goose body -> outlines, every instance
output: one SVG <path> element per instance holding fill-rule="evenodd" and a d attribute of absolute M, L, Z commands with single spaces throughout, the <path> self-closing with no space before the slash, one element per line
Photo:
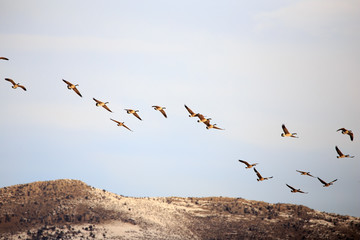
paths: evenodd
<path fill-rule="evenodd" d="M 15 83 L 14 80 L 13 80 L 9 78 L 5 78 L 5 80 L 11 82 L 13 86 L 11 87 L 14 89 L 18 88 L 19 87 L 23 89 L 24 91 L 28 90 L 22 85 L 19 84 L 21 83 Z"/>
<path fill-rule="evenodd" d="M 240 162 L 245 164 L 247 166 L 244 168 L 248 169 L 253 167 L 257 165 L 258 165 L 258 163 L 250 164 L 246 161 L 242 160 L 237 160 Z"/>
<path fill-rule="evenodd" d="M 79 90 L 75 87 L 80 85 L 77 84 L 75 85 L 66 80 L 62 79 L 67 85 L 67 87 L 70 91 L 71 89 L 81 97 L 82 97 L 81 92 L 80 94 Z"/>
<path fill-rule="evenodd" d="M 110 118 L 110 120 L 115 121 L 113 122 L 117 123 L 117 126 L 121 126 L 124 127 L 130 131 L 133 131 L 125 125 L 124 122 L 120 122 L 116 120 Z"/>
<path fill-rule="evenodd" d="M 354 135 L 353 137 L 353 132 L 350 130 L 343 128 L 341 128 L 336 131 L 341 131 L 342 134 L 346 134 L 349 135 L 351 141 L 353 141 Z"/>
<path fill-rule="evenodd" d="M 334 182 L 338 180 L 336 179 L 328 183 L 318 177 L 317 177 L 319 181 L 323 184 L 324 184 L 323 187 L 328 187 L 332 185 L 333 185 Z"/>
<path fill-rule="evenodd" d="M 345 155 L 342 153 L 340 149 L 336 146 L 335 147 L 335 148 L 338 154 L 337 158 L 354 158 L 354 156 L 350 156 L 349 154 Z"/>
<path fill-rule="evenodd" d="M 285 185 L 288 186 L 291 190 L 292 193 L 298 193 L 296 192 L 307 194 L 307 192 L 304 192 L 299 189 L 297 189 L 287 184 Z"/>
<path fill-rule="evenodd" d="M 255 167 L 254 166 L 254 170 L 258 178 L 257 181 L 262 181 L 267 180 L 273 178 L 273 176 L 264 178 L 265 177 L 262 177 L 260 173 L 257 171 Z"/>
<path fill-rule="evenodd" d="M 207 119 L 207 121 L 203 123 L 207 124 L 206 125 L 206 129 L 211 129 L 214 128 L 212 129 L 225 130 L 216 126 L 218 124 L 212 124 L 210 123 L 210 119 Z"/>
<path fill-rule="evenodd" d="M 296 133 L 290 133 L 284 124 L 282 124 L 283 133 L 280 135 L 283 137 L 288 137 L 299 138 L 296 136 L 294 136 L 298 134 Z"/>
<path fill-rule="evenodd" d="M 184 105 L 187 110 L 189 113 L 190 114 L 189 117 L 196 117 L 197 115 L 197 114 L 193 112 L 190 108 L 185 105 Z"/>
<path fill-rule="evenodd" d="M 204 123 L 211 120 L 211 118 L 205 118 L 204 115 L 203 115 L 199 113 L 195 115 L 200 119 L 196 121 L 199 122 L 200 122 Z"/>
<path fill-rule="evenodd" d="M 132 114 L 140 120 L 142 120 L 138 114 L 136 113 L 140 111 L 139 110 L 127 109 L 125 109 L 128 114 Z"/>
<path fill-rule="evenodd" d="M 167 115 L 165 111 L 163 110 L 167 108 L 166 107 L 156 106 L 152 106 L 155 110 L 160 111 L 165 118 L 167 118 Z"/>
<path fill-rule="evenodd" d="M 98 100 L 94 98 L 92 99 L 96 102 L 96 106 L 101 106 L 110 112 L 112 112 L 107 106 L 106 104 L 108 104 L 108 102 L 103 102 Z"/>
<path fill-rule="evenodd" d="M 311 172 L 308 172 L 296 170 L 298 172 L 302 174 L 300 175 L 306 175 L 311 177 L 315 177 L 309 173 Z"/>

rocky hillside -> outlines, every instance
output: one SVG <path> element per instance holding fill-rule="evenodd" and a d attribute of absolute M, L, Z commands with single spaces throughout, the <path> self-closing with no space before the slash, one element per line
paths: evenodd
<path fill-rule="evenodd" d="M 120 196 L 109 192 L 91 187 L 78 180 L 56 180 L 11 186 L 0 189 L 0 239 L 360 239 L 360 218 L 325 213 L 313 210 L 301 205 L 279 204 L 273 204 L 236 198 L 211 197 L 207 198 L 136 198 Z"/>

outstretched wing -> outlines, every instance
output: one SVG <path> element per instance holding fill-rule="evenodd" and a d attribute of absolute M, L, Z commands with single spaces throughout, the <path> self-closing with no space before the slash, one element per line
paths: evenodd
<path fill-rule="evenodd" d="M 5 80 L 11 82 L 14 86 L 15 84 L 15 83 L 12 79 L 8 78 L 5 78 Z"/>
<path fill-rule="evenodd" d="M 163 115 L 166 119 L 167 117 L 166 112 L 162 109 L 160 111 Z"/>
<path fill-rule="evenodd" d="M 350 130 L 348 134 L 350 137 L 351 141 L 353 141 L 353 132 L 351 131 Z"/>
<path fill-rule="evenodd" d="M 132 114 L 140 120 L 142 120 L 139 115 L 135 112 Z"/>
<path fill-rule="evenodd" d="M 110 112 L 113 112 L 106 106 L 108 105 L 104 104 L 103 107 Z"/>
<path fill-rule="evenodd" d="M 298 170 L 295 170 L 298 172 L 302 174 L 305 174 L 306 172 Z"/>
<path fill-rule="evenodd" d="M 317 177 L 320 182 L 325 185 L 327 184 L 327 183 L 318 177 Z"/>
<path fill-rule="evenodd" d="M 25 92 L 27 89 L 22 85 L 18 85 L 18 87 L 22 88 Z"/>
<path fill-rule="evenodd" d="M 289 134 L 289 132 L 285 125 L 283 124 L 282 123 L 282 128 L 285 134 Z"/>
<path fill-rule="evenodd" d="M 0 57 L 1 60 L 10 60 L 8 58 L 4 57 Z"/>
<path fill-rule="evenodd" d="M 121 125 L 130 131 L 133 131 L 129 128 L 124 124 Z"/>
<path fill-rule="evenodd" d="M 335 146 L 335 148 L 339 156 L 343 156 L 343 154 L 337 146 Z"/>
<path fill-rule="evenodd" d="M 255 169 L 257 168 L 254 168 L 254 170 L 256 173 L 258 177 L 258 178 L 262 178 L 261 174 Z"/>
<path fill-rule="evenodd" d="M 287 186 L 291 189 L 295 191 L 295 190 L 296 189 L 291 186 L 287 184 L 285 185 Z"/>
<path fill-rule="evenodd" d="M 122 124 L 118 121 L 110 118 L 110 120 L 111 120 L 119 124 Z"/>
<path fill-rule="evenodd" d="M 62 79 L 67 85 L 73 85 L 73 84 L 66 80 Z"/>
<path fill-rule="evenodd" d="M 346 129 L 345 128 L 341 128 L 336 131 L 346 131 Z"/>
<path fill-rule="evenodd" d="M 221 128 L 220 128 L 215 125 L 213 125 L 213 128 L 216 129 L 221 130 L 225 130 Z"/>
<path fill-rule="evenodd" d="M 241 160 L 237 160 L 242 163 L 243 163 L 249 167 L 250 165 L 247 161 Z"/>
<path fill-rule="evenodd" d="M 333 183 L 339 179 L 336 179 L 332 181 L 329 183 Z"/>
<path fill-rule="evenodd" d="M 75 93 L 76 93 L 81 97 L 82 97 L 81 93 L 79 91 L 75 86 L 73 89 Z"/>
<path fill-rule="evenodd" d="M 98 103 L 102 103 L 102 102 L 94 98 L 92 99 Z"/>
<path fill-rule="evenodd" d="M 184 105 L 188 112 L 192 115 L 195 113 L 190 109 L 190 108 L 185 105 Z"/>

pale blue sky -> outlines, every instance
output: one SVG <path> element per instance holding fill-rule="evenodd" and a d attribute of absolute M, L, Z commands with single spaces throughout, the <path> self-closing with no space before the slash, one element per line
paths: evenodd
<path fill-rule="evenodd" d="M 360 76 L 360 2 L 351 0 L 255 1 L 9 1 L 0 0 L 0 55 L 8 57 L 10 61 L 0 61 L 0 162 L 0 187 L 28 182 L 64 178 L 79 179 L 95 187 L 128 196 L 221 196 L 238 197 L 275 203 L 279 202 L 300 204 L 323 211 L 360 216 L 360 178 L 358 174 L 360 167 L 360 110 L 359 106 Z M 226 131 L 206 130 L 205 126 L 188 117 L 184 104 L 209 117 Z M 257 183 L 253 170 L 246 170 L 238 159 L 261 163 L 256 168 L 265 176 L 275 176 L 271 180 Z M 309 171 L 327 181 L 339 179 L 333 186 L 324 189 L 318 180 L 298 175 L 296 169 Z M 290 131 L 299 133 L 299 139 L 280 138 L 282 122 L 286 124 Z M 4 77 L 12 78 L 28 87 L 28 91 L 13 90 Z M 77 84 L 83 98 L 68 90 L 61 78 Z M 114 113 L 96 107 L 92 97 L 108 102 Z M 351 159 L 336 159 L 335 144 L 343 151 L 357 157 Z M 336 131 L 340 126 L 352 129 L 355 135 L 354 141 Z M 152 109 L 152 105 L 167 106 L 168 120 Z M 125 113 L 124 108 L 139 109 L 143 122 Z M 289 193 L 286 183 L 310 193 L 305 195 Z M 124 121 L 134 132 L 118 127 L 109 118 Z"/>

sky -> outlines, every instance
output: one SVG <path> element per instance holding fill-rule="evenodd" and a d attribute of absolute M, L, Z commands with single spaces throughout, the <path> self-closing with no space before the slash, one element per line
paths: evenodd
<path fill-rule="evenodd" d="M 0 0 L 0 55 L 9 59 L 0 63 L 0 187 L 39 181 L 62 179 L 78 179 L 94 187 L 127 196 L 138 197 L 176 196 L 183 197 L 223 196 L 277 203 L 301 204 L 317 210 L 360 217 L 360 106 L 360 0 L 338 0 L 213 1 L 160 1 L 80 1 Z M 226 130 L 209 129 L 195 118 L 189 118 L 184 103 L 197 113 L 201 113 Z M 264 177 L 273 176 L 269 181 L 257 182 L 253 169 L 246 169 L 239 159 L 258 164 L 256 168 Z M 308 171 L 326 181 L 339 180 L 327 189 L 315 178 L 300 175 L 296 170 Z M 299 138 L 281 138 L 282 124 L 286 124 L 289 131 L 298 133 Z M 62 78 L 78 85 L 82 98 L 67 88 Z M 15 89 L 3 78 L 11 78 L 25 86 L 28 90 Z M 336 130 L 343 127 L 354 131 L 354 142 Z M 348 159 L 336 159 L 335 145 L 344 153 L 356 156 Z M 92 98 L 107 102 L 113 114 L 96 105 Z M 137 109 L 143 122 L 125 112 L 125 108 Z M 165 106 L 168 119 L 153 109 L 153 105 Z M 307 194 L 291 193 L 285 183 L 309 193 Z M 110 118 L 124 122 L 133 132 L 116 125 Z"/>

